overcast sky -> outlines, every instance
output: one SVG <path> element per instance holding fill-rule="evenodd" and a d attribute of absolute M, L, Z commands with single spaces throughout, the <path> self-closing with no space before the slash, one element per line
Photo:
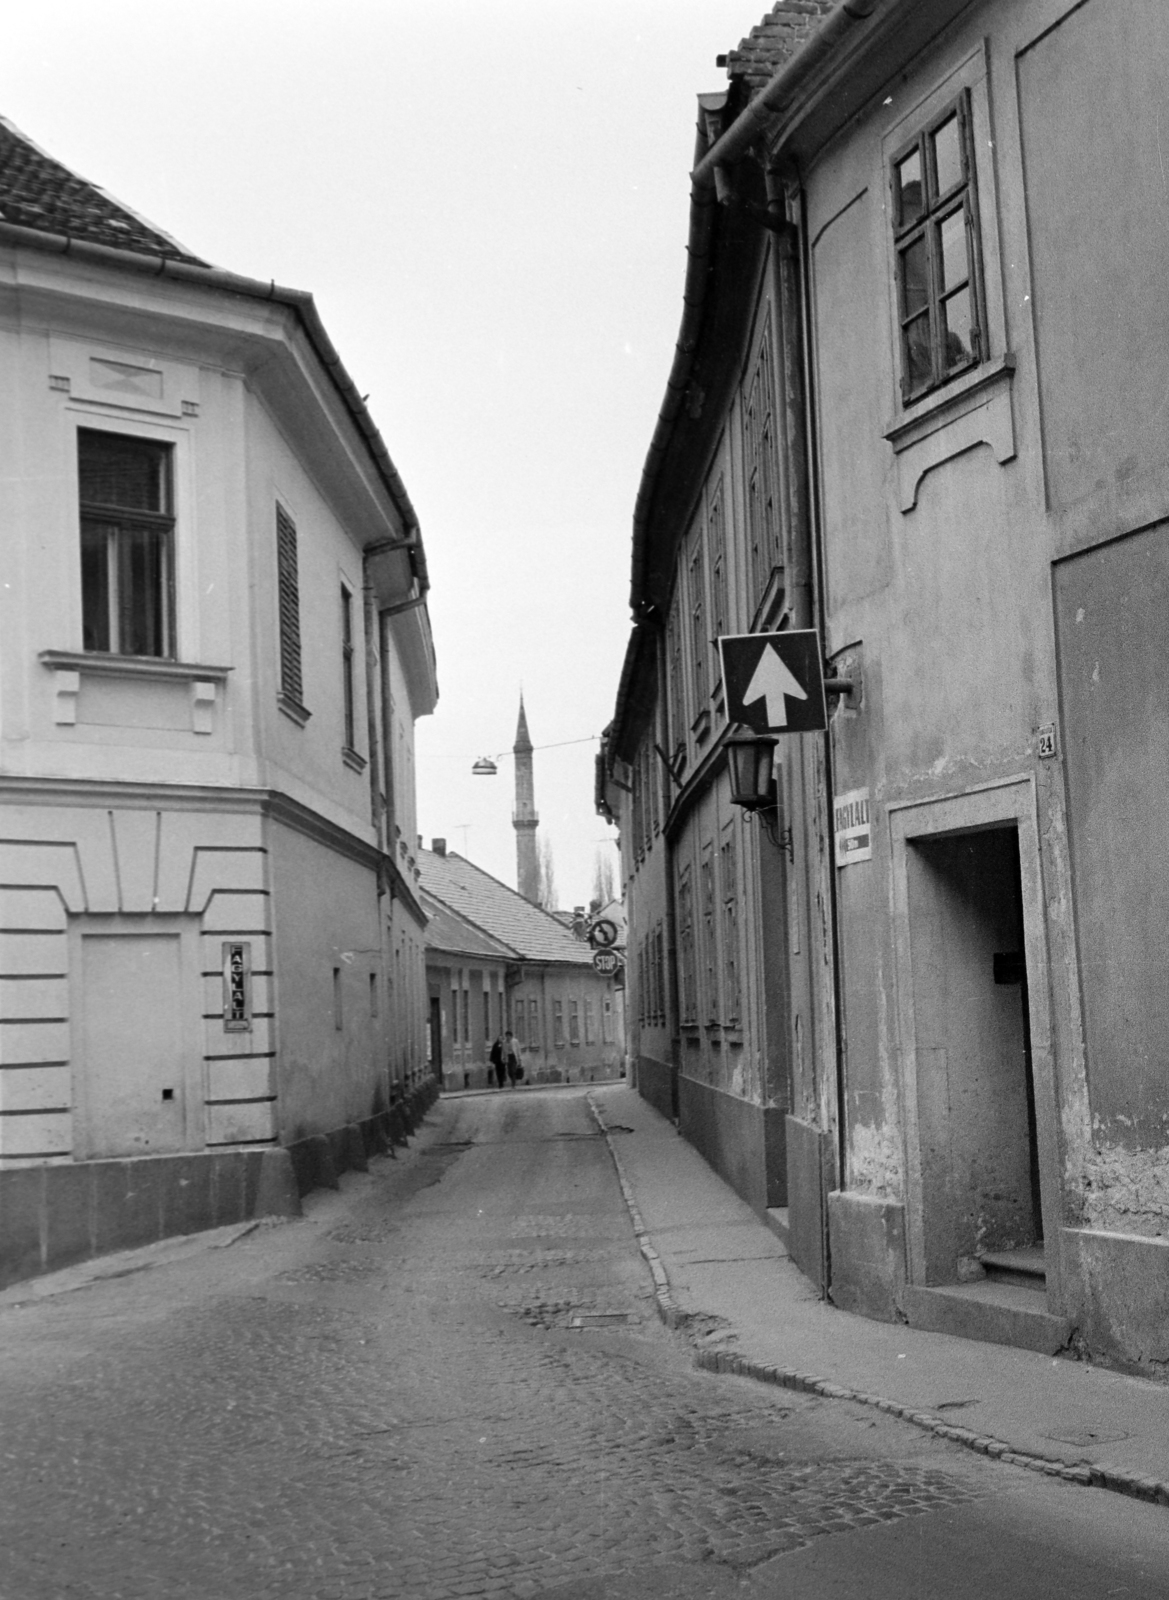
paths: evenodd
<path fill-rule="evenodd" d="M 474 758 L 511 750 L 521 687 L 536 744 L 536 789 L 542 834 L 551 839 L 561 905 L 588 900 L 596 852 L 613 833 L 592 810 L 592 742 L 611 716 L 628 628 L 630 525 L 638 480 L 664 391 L 681 312 L 696 94 L 726 86 L 714 57 L 737 44 L 768 8 L 763 0 L 217 0 L 25 0 L 5 17 L 0 110 L 45 149 L 219 266 L 309 291 L 376 421 L 419 513 L 433 585 L 430 601 L 441 698 L 436 715 L 417 724 L 419 826 L 514 885 L 513 770 L 509 754 L 494 779 L 471 777 Z"/>

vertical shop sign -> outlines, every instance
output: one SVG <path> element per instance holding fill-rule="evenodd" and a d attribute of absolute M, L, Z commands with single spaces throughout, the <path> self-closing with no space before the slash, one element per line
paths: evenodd
<path fill-rule="evenodd" d="M 252 1032 L 252 996 L 251 941 L 223 942 L 223 1026 L 225 1032 Z"/>

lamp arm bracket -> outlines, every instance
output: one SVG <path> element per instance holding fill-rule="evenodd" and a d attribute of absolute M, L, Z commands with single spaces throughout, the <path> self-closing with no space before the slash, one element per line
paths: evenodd
<path fill-rule="evenodd" d="M 670 778 L 678 788 L 683 788 L 683 782 L 676 772 L 669 758 L 656 741 L 653 747 L 663 763 Z"/>

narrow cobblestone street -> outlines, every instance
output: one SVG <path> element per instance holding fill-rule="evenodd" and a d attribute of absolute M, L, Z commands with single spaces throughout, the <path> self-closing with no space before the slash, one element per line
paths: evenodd
<path fill-rule="evenodd" d="M 221 1248 L 187 1245 L 169 1259 L 44 1297 L 27 1285 L 0 1296 L 0 1595 L 5 1600 L 438 1600 L 445 1596 L 678 1597 L 841 1595 L 1163 1596 L 1169 1586 L 1166 1512 L 989 1462 L 859 1406 L 777 1391 L 695 1370 L 691 1344 L 660 1326 L 609 1152 L 580 1091 L 451 1098 L 437 1105 L 412 1150 L 309 1200 L 305 1220 L 261 1227 Z"/>

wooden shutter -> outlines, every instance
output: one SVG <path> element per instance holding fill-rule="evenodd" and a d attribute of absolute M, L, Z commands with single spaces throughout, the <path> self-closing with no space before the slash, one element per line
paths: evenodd
<path fill-rule="evenodd" d="M 278 567 L 281 689 L 299 705 L 303 703 L 303 692 L 296 526 L 280 504 L 276 508 Z"/>

